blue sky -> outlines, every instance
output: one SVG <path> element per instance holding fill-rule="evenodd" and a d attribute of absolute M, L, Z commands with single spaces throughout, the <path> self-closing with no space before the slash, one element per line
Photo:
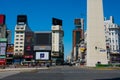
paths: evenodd
<path fill-rule="evenodd" d="M 74 19 L 77 18 L 81 18 L 81 17 L 85 18 L 85 25 L 86 23 L 86 0 L 0 0 L 0 13 L 6 15 L 6 22 L 7 28 L 11 30 L 12 32 L 12 44 L 14 41 L 14 30 L 16 23 L 17 15 L 22 14 L 26 14 L 28 17 L 28 23 L 30 27 L 33 31 L 49 31 L 51 30 L 52 22 L 52 17 L 58 18 L 63 20 L 64 39 L 65 53 L 65 58 L 72 50 L 72 31 L 74 28 Z M 104 0 L 104 16 L 108 17 L 112 15 L 115 19 L 115 21 L 118 25 L 120 22 L 120 13 L 119 6 L 120 0 Z"/>

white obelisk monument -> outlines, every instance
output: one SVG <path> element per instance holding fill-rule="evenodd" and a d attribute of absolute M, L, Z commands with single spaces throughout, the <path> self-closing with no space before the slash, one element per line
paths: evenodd
<path fill-rule="evenodd" d="M 108 64 L 107 56 L 106 45 L 105 35 L 104 24 L 103 8 L 102 0 L 87 0 L 87 53 L 86 60 L 87 58 L 86 65 L 86 66 L 93 67 L 95 67 L 96 63 L 100 62 L 102 64 Z"/>

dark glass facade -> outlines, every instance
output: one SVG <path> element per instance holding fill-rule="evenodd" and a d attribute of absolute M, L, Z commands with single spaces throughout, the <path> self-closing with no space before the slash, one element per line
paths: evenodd
<path fill-rule="evenodd" d="M 35 38 L 34 44 L 37 45 L 41 45 L 39 46 L 44 45 L 49 45 L 50 47 L 51 43 L 51 39 L 52 41 L 51 37 L 51 33 L 35 33 L 34 38 L 35 36 L 34 40 Z"/>

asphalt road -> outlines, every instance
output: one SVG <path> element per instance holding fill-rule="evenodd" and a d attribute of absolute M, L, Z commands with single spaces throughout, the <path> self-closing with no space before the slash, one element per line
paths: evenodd
<path fill-rule="evenodd" d="M 3 78 L 0 80 L 120 80 L 120 70 L 100 70 L 90 69 L 75 67 L 65 66 L 63 67 L 52 67 L 48 69 L 42 70 L 36 70 L 28 72 L 23 72 L 17 73 Z"/>

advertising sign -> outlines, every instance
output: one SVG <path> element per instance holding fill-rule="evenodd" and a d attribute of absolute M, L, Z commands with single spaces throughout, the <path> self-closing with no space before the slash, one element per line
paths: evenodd
<path fill-rule="evenodd" d="M 13 54 L 14 50 L 14 45 L 8 45 L 7 48 L 7 54 Z"/>
<path fill-rule="evenodd" d="M 5 56 L 0 56 L 0 60 L 2 57 L 3 59 L 7 57 L 4 55 Z"/>
<path fill-rule="evenodd" d="M 6 45 L 6 43 L 0 43 L 1 48 L 2 47 L 5 47 Z"/>
<path fill-rule="evenodd" d="M 36 60 L 49 60 L 49 52 L 36 52 Z"/>
<path fill-rule="evenodd" d="M 21 62 L 21 59 L 14 59 L 14 62 L 17 63 Z"/>
<path fill-rule="evenodd" d="M 27 16 L 25 15 L 18 15 L 17 18 L 17 24 L 26 24 L 27 22 Z"/>
<path fill-rule="evenodd" d="M 32 44 L 33 42 L 33 34 L 34 36 L 33 32 L 26 32 L 25 35 L 26 36 L 25 40 L 26 44 Z"/>
<path fill-rule="evenodd" d="M 106 50 L 104 49 L 100 49 L 101 54 L 102 53 L 106 52 Z"/>
<path fill-rule="evenodd" d="M 0 42 L 7 42 L 7 38 L 0 38 Z"/>
<path fill-rule="evenodd" d="M 32 46 L 28 45 L 26 46 L 25 47 L 25 51 L 32 51 Z"/>
<path fill-rule="evenodd" d="M 62 27 L 62 20 L 55 18 L 52 19 L 52 24 L 55 25 L 61 25 Z"/>
<path fill-rule="evenodd" d="M 0 15 L 0 24 L 5 24 L 5 15 Z"/>
<path fill-rule="evenodd" d="M 24 58 L 33 58 L 33 55 L 28 55 L 30 56 L 24 56 Z"/>
<path fill-rule="evenodd" d="M 6 49 L 6 47 L 1 47 L 0 50 L 1 48 L 0 53 L 0 55 L 5 55 Z"/>
<path fill-rule="evenodd" d="M 4 59 L 0 59 L 0 65 L 5 65 L 6 64 L 6 60 Z"/>

